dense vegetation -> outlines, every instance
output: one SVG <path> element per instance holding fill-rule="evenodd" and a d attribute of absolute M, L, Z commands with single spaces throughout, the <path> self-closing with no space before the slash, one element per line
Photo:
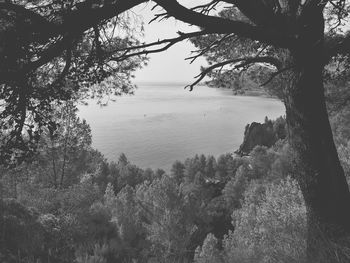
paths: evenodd
<path fill-rule="evenodd" d="M 77 117 L 76 108 L 72 103 L 67 103 L 58 109 L 56 114 L 60 127 L 55 134 L 45 133 L 40 142 L 38 154 L 32 160 L 13 169 L 1 169 L 1 208 L 0 223 L 2 231 L 0 245 L 0 262 L 70 262 L 87 263 L 132 262 L 211 262 L 304 262 L 306 250 L 306 208 L 298 185 L 293 178 L 296 172 L 290 158 L 293 153 L 286 139 L 278 139 L 286 130 L 285 120 L 281 117 L 277 121 L 265 120 L 266 140 L 271 141 L 271 136 L 276 137 L 269 147 L 257 145 L 245 156 L 225 154 L 216 159 L 212 156 L 197 155 L 184 161 L 175 161 L 169 173 L 162 170 L 141 169 L 128 161 L 124 154 L 115 162 L 109 162 L 97 151 L 91 147 L 91 131 L 88 124 Z M 350 162 L 349 158 L 350 130 L 343 122 L 348 120 L 349 110 L 344 109 L 332 118 L 335 136 L 344 169 L 350 179 Z M 347 252 L 341 248 L 336 248 L 342 253 Z M 250 138 L 246 133 L 245 139 Z"/>
<path fill-rule="evenodd" d="M 127 11 L 150 0 L 7 0 L 0 3 L 0 162 L 14 167 L 11 171 L 3 170 L 4 197 L 13 195 L 22 201 L 16 206 L 4 201 L 4 221 L 18 231 L 29 224 L 36 232 L 26 231 L 21 239 L 7 242 L 12 245 L 3 254 L 20 258 L 28 256 L 27 262 L 41 257 L 42 261 L 58 254 L 61 248 L 81 261 L 101 260 L 101 251 L 106 253 L 105 258 L 119 256 L 129 261 L 146 246 L 151 254 L 140 257 L 169 262 L 190 259 L 196 245 L 202 245 L 195 255 L 195 260 L 200 261 L 211 257 L 220 260 L 234 259 L 233 254 L 243 253 L 241 261 L 245 258 L 270 261 L 277 258 L 298 259 L 288 254 L 297 249 L 302 257 L 303 253 L 293 245 L 282 246 L 283 242 L 275 243 L 279 249 L 269 250 L 269 233 L 280 224 L 276 221 L 272 226 L 256 223 L 251 219 L 269 217 L 271 213 L 268 209 L 284 203 L 279 201 L 275 203 L 271 188 L 280 189 L 279 195 L 287 197 L 284 187 L 294 188 L 293 182 L 285 181 L 279 184 L 270 178 L 274 173 L 264 166 L 272 157 L 265 158 L 257 175 L 247 176 L 254 170 L 254 157 L 266 150 L 268 155 L 274 150 L 278 160 L 283 145 L 289 145 L 290 174 L 300 187 L 306 210 L 306 253 L 308 262 L 348 262 L 350 242 L 350 193 L 347 181 L 349 144 L 346 136 L 349 98 L 347 82 L 328 86 L 327 67 L 331 67 L 332 78 L 348 68 L 350 35 L 343 30 L 349 21 L 350 0 L 212 0 L 191 8 L 175 0 L 151 0 L 163 10 L 153 19 L 160 21 L 171 17 L 197 27 L 197 31 L 179 32 L 176 38 L 160 40 L 153 43 L 140 43 Z M 269 92 L 278 93 L 286 108 L 287 141 L 267 150 L 263 148 L 253 149 L 248 158 L 233 158 L 248 165 L 223 169 L 218 159 L 214 183 L 229 185 L 229 178 L 240 178 L 237 174 L 244 173 L 248 187 L 233 214 L 234 231 L 222 239 L 209 225 L 220 214 L 209 200 L 219 197 L 206 189 L 206 178 L 196 174 L 205 172 L 190 165 L 182 177 L 175 179 L 161 171 L 148 172 L 145 180 L 141 170 L 129 164 L 124 156 L 115 166 L 118 184 L 92 175 L 107 168 L 107 178 L 111 178 L 110 165 L 100 165 L 103 159 L 97 152 L 91 150 L 87 125 L 74 117 L 74 109 L 64 108 L 64 102 L 89 96 L 101 98 L 105 94 L 116 94 L 132 92 L 132 72 L 145 63 L 146 54 L 164 51 L 176 43 L 191 38 L 198 48 L 190 60 L 204 55 L 209 62 L 190 89 L 211 73 L 212 84 L 222 86 L 245 70 L 257 85 L 269 83 Z M 106 230 L 111 236 L 98 232 L 99 216 L 91 229 L 84 214 L 83 203 L 95 219 L 95 210 L 104 216 L 116 232 Z M 108 202 L 101 197 L 107 187 L 111 203 L 117 207 L 105 213 L 103 208 Z M 289 238 L 288 233 L 275 230 L 276 241 L 279 234 L 300 244 L 298 237 Z M 290 217 L 283 218 L 292 207 L 277 216 L 285 226 Z M 255 190 L 250 188 L 251 182 L 268 180 Z M 253 236 L 233 237 L 248 231 L 238 230 L 247 226 Z M 20 203 L 26 202 L 36 208 L 38 212 L 26 210 Z M 241 239 L 252 248 L 252 254 L 242 249 Z M 2 241 L 18 235 L 4 235 L 9 228 L 3 228 Z M 215 232 L 201 244 L 202 233 Z M 228 6 L 223 12 L 215 12 L 219 3 Z M 124 249 L 111 252 L 111 244 L 117 244 Z M 192 194 L 191 185 L 201 188 L 198 195 Z M 110 211 L 125 211 L 129 219 Z M 341 105 L 332 102 L 333 98 L 343 98 Z M 260 201 L 254 202 L 253 196 L 258 196 L 262 192 Z M 125 205 L 125 199 L 138 205 Z M 329 112 L 332 116 L 334 137 L 332 131 Z M 199 156 L 187 162 L 197 163 Z M 207 196 L 202 200 L 201 193 L 208 191 Z M 44 227 L 44 235 L 35 236 Z M 27 238 L 31 239 L 29 248 L 25 244 Z M 326 99 L 331 99 L 331 105 L 326 106 Z M 65 113 L 57 113 L 55 109 L 60 108 Z M 278 184 L 268 188 L 270 181 Z M 41 200 L 49 194 L 53 198 Z M 59 236 L 52 239 L 52 231 Z M 76 216 L 70 211 L 81 211 Z M 51 215 L 40 220 L 45 213 Z M 90 238 L 101 242 L 88 242 Z M 141 245 L 135 241 L 146 240 Z M 22 247 L 11 252 L 17 245 Z M 138 190 L 144 193 L 139 198 Z M 61 236 L 63 229 L 68 232 Z M 98 231 L 87 234 L 92 229 Z M 84 242 L 79 247 L 76 242 Z"/>

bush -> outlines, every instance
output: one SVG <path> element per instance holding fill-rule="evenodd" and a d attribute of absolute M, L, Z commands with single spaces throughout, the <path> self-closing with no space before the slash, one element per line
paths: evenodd
<path fill-rule="evenodd" d="M 198 247 L 196 250 L 194 259 L 194 263 L 219 263 L 223 262 L 222 256 L 220 251 L 218 249 L 218 241 L 213 234 L 208 234 L 204 242 L 202 247 Z"/>
<path fill-rule="evenodd" d="M 302 262 L 305 256 L 306 240 L 306 210 L 301 192 L 297 184 L 294 180 L 287 178 L 278 183 L 272 183 L 266 186 L 261 184 L 253 183 L 247 191 L 245 195 L 245 200 L 241 209 L 233 213 L 233 217 L 235 228 L 234 233 L 230 233 L 224 241 L 224 247 L 226 262 Z"/>

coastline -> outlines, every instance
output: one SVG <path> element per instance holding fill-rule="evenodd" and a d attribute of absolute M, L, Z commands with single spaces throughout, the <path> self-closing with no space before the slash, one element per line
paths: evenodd
<path fill-rule="evenodd" d="M 269 94 L 261 88 L 257 89 L 252 88 L 248 89 L 235 91 L 234 89 L 225 87 L 217 87 L 203 82 L 197 84 L 198 87 L 203 86 L 214 89 L 220 89 L 230 91 L 232 92 L 232 95 L 237 96 L 258 97 L 265 98 L 278 99 L 278 97 Z M 182 81 L 172 82 L 167 82 L 147 81 L 138 81 L 134 83 L 138 86 L 183 86 L 184 88 L 190 83 Z"/>
<path fill-rule="evenodd" d="M 217 87 L 209 85 L 203 84 L 202 85 L 202 86 L 206 86 L 210 88 L 217 89 L 221 89 L 231 91 L 234 96 L 241 96 L 254 97 L 269 98 L 274 99 L 278 99 L 278 97 L 271 95 L 264 91 L 263 88 L 259 89 L 251 89 L 241 90 L 241 92 L 233 90 L 234 89 L 223 87 Z"/>

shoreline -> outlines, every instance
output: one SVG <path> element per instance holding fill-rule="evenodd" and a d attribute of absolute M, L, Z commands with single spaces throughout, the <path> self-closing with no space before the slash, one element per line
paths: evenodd
<path fill-rule="evenodd" d="M 233 96 L 245 96 L 250 97 L 248 96 L 255 97 L 268 98 L 272 99 L 276 99 L 280 100 L 276 96 L 270 95 L 266 92 L 262 90 L 264 88 L 258 89 L 251 89 L 243 90 L 242 90 L 241 94 L 239 91 L 235 92 L 236 91 L 230 88 L 212 86 L 205 83 L 198 83 L 197 85 L 198 87 L 203 86 L 205 86 L 209 88 L 223 90 L 231 91 Z M 176 82 L 161 82 L 153 81 L 155 82 L 149 81 L 139 81 L 134 83 L 138 86 L 181 86 L 185 87 L 189 83 L 180 81 Z"/>
<path fill-rule="evenodd" d="M 220 89 L 224 90 L 231 91 L 233 96 L 238 96 L 257 97 L 274 99 L 278 99 L 278 97 L 271 95 L 270 95 L 266 92 L 263 91 L 259 89 L 249 90 L 250 89 L 245 90 L 240 93 L 237 91 L 236 93 L 234 89 L 222 87 L 218 87 L 207 85 L 204 86 L 215 89 Z M 203 86 L 205 85 L 204 84 L 202 85 Z"/>

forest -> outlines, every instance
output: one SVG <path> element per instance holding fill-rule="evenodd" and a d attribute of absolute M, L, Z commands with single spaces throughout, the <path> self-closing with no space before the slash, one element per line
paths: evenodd
<path fill-rule="evenodd" d="M 229 0 L 197 1 L 191 6 L 177 0 L 35 0 L 7 0 L 0 2 L 0 255 L 0 262 L 62 262 L 95 263 L 130 262 L 301 262 L 309 263 L 350 262 L 350 105 L 349 72 L 350 35 L 348 31 L 349 0 Z M 102 154 L 92 147 L 92 135 L 89 124 L 77 116 L 77 103 L 92 98 L 102 101 L 104 97 L 133 93 L 135 86 L 132 81 L 134 72 L 148 63 L 147 55 L 164 51 L 176 44 L 189 39 L 196 49 L 188 59 L 190 63 L 203 56 L 209 65 L 202 68 L 195 82 L 186 86 L 190 91 L 209 77 L 209 86 L 231 88 L 236 94 L 259 88 L 281 100 L 285 104 L 286 115 L 274 120 L 265 119 L 261 124 L 252 123 L 242 128 L 242 144 L 235 154 L 224 154 L 216 158 L 199 154 L 184 160 L 175 160 L 169 172 L 159 169 L 142 169 L 131 163 L 123 153 L 118 160 L 107 161 Z M 133 8 L 148 3 L 155 4 L 153 24 L 172 18 L 193 26 L 194 31 L 176 32 L 176 37 L 145 44 L 141 39 L 143 25 L 135 17 Z"/>
<path fill-rule="evenodd" d="M 285 120 L 281 118 L 275 121 L 265 120 L 269 123 L 270 133 L 279 141 L 269 147 L 256 145 L 248 157 L 233 157 L 231 153 L 223 155 L 216 159 L 212 156 L 197 155 L 182 162 L 176 161 L 172 166 L 169 175 L 162 170 L 141 169 L 129 162 L 124 154 L 115 162 L 108 163 L 99 152 L 91 148 L 91 132 L 88 125 L 77 117 L 72 104 L 68 104 L 60 110 L 61 130 L 54 136 L 43 136 L 38 152 L 33 161 L 15 168 L 2 170 L 1 185 L 2 189 L 1 218 L 4 229 L 1 244 L 1 256 L 3 262 L 101 262 L 222 262 L 230 262 L 234 258 L 241 261 L 234 251 L 240 248 L 233 242 L 239 237 L 240 242 L 246 239 L 256 246 L 262 246 L 247 236 L 241 235 L 249 229 L 253 230 L 259 224 L 270 224 L 271 215 L 254 223 L 243 223 L 262 205 L 271 211 L 284 215 L 290 209 L 294 210 L 287 222 L 290 228 L 283 231 L 298 230 L 298 239 L 292 242 L 304 242 L 303 233 L 305 226 L 305 210 L 299 188 L 291 178 L 291 168 L 288 158 L 289 147 L 283 139 L 279 140 L 277 134 L 285 133 Z M 285 224 L 276 219 L 272 222 L 283 229 Z M 271 201 L 260 204 L 269 192 Z M 283 202 L 277 211 L 274 207 L 275 201 Z M 287 191 L 289 199 L 283 199 Z M 303 253 L 301 244 L 298 253 Z M 279 193 L 273 192 L 276 186 Z M 257 207 L 251 210 L 252 203 Z M 244 231 L 238 237 L 238 231 Z M 265 256 L 270 254 L 266 251 Z"/>
<path fill-rule="evenodd" d="M 56 121 L 61 125 L 54 134 L 46 133 L 42 135 L 36 155 L 26 162 L 13 168 L 1 168 L 1 219 L 2 232 L 0 256 L 2 262 L 68 262 L 91 263 L 128 262 L 211 262 L 306 262 L 306 209 L 302 193 L 294 177 L 297 172 L 290 157 L 293 153 L 287 139 L 286 122 L 284 116 L 274 120 L 265 119 L 258 133 L 248 132 L 250 126 L 246 126 L 246 135 L 242 137 L 241 153 L 237 154 L 224 154 L 218 157 L 199 155 L 180 161 L 174 161 L 169 174 L 162 170 L 141 169 L 129 162 L 124 153 L 115 162 L 108 162 L 101 153 L 91 147 L 92 140 L 90 127 L 85 121 L 78 118 L 76 107 L 72 102 L 56 108 Z M 334 137 L 347 180 L 350 181 L 350 107 L 345 107 L 331 115 Z M 347 247 L 336 247 L 341 252 L 347 254 Z M 331 249 L 331 244 L 326 244 L 324 250 Z"/>

